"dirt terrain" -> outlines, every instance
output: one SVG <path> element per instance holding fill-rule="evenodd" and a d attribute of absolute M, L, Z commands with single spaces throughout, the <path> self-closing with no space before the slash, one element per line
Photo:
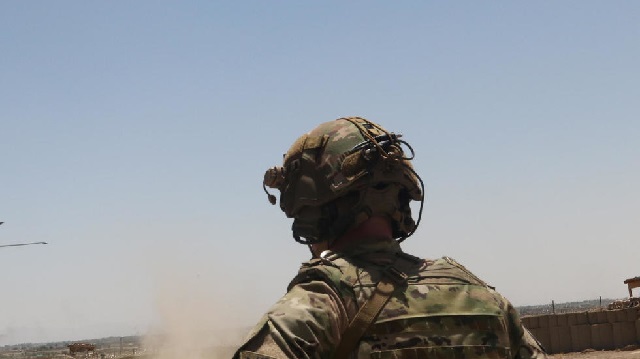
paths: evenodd
<path fill-rule="evenodd" d="M 598 351 L 588 350 L 583 352 L 563 354 L 558 354 L 550 355 L 550 358 L 555 359 L 640 359 L 640 349 L 636 349 L 634 350 L 626 350 L 604 351 Z"/>

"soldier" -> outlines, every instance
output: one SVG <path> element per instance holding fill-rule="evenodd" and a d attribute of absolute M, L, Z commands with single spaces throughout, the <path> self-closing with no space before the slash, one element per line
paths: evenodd
<path fill-rule="evenodd" d="M 285 155 L 283 164 L 266 171 L 263 187 L 273 205 L 277 199 L 267 191 L 266 186 L 280 190 L 280 207 L 293 222 L 292 229 L 294 240 L 310 247 L 312 259 L 304 264 L 288 287 L 288 292 L 262 317 L 233 358 L 443 358 L 524 358 L 547 357 L 541 346 L 521 324 L 518 313 L 506 299 L 456 261 L 448 257 L 432 260 L 422 259 L 403 252 L 399 244 L 414 233 L 420 221 L 424 196 L 424 185 L 410 163 L 414 151 L 402 138 L 363 118 L 351 117 L 324 123 L 298 139 Z M 413 200 L 421 202 L 417 222 L 412 217 L 409 202 Z"/>

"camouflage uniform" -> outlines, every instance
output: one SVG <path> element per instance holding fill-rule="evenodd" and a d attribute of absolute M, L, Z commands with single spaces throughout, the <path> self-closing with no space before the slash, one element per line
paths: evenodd
<path fill-rule="evenodd" d="M 435 260 L 423 260 L 402 252 L 397 241 L 373 239 L 358 241 L 353 248 L 334 253 L 327 251 L 322 256 L 305 263 L 288 287 L 288 293 L 275 304 L 252 331 L 244 344 L 233 358 L 332 358 L 342 334 L 355 314 L 371 295 L 386 268 L 393 266 L 409 276 L 406 285 L 397 288 L 373 324 L 362 338 L 352 358 L 501 358 L 546 358 L 541 346 L 520 323 L 519 315 L 504 297 L 452 259 L 447 257 Z"/>

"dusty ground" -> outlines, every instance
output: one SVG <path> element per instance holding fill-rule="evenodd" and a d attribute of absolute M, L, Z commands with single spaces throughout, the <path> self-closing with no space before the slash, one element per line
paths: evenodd
<path fill-rule="evenodd" d="M 550 357 L 554 359 L 640 359 L 640 348 L 635 350 L 627 350 L 605 351 L 591 351 L 591 350 L 578 353 L 560 354 L 551 355 Z"/>
<path fill-rule="evenodd" d="M 640 359 L 640 348 L 635 350 L 598 351 L 590 350 L 576 353 L 560 354 L 550 355 L 550 359 Z M 230 358 L 235 351 L 233 348 L 225 348 L 210 354 L 213 356 L 206 355 L 207 358 Z M 135 357 L 139 359 L 142 358 L 152 359 L 154 357 Z M 134 357 L 121 358 L 124 359 L 134 359 Z M 191 358 L 200 358 L 200 356 L 190 357 Z"/>

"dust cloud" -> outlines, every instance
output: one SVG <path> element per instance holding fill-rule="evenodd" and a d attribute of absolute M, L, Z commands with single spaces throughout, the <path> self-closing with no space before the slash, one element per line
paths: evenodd
<path fill-rule="evenodd" d="M 217 285 L 214 279 L 202 279 L 198 276 L 183 275 L 173 272 L 169 274 L 165 273 L 155 289 L 155 313 L 157 321 L 143 340 L 143 345 L 152 359 L 173 359 L 177 358 L 192 359 L 230 358 L 250 328 L 238 326 L 237 321 L 237 315 L 233 312 L 238 310 L 238 301 L 225 300 L 224 294 L 229 294 L 223 286 Z"/>

